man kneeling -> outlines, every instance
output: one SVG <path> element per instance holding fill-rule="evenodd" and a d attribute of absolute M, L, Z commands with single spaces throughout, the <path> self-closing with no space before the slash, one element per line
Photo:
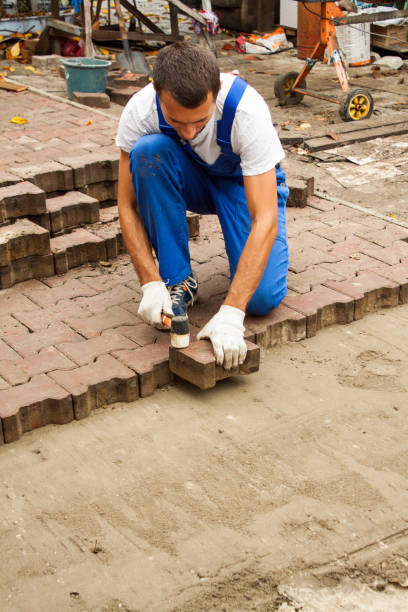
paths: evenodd
<path fill-rule="evenodd" d="M 153 72 L 153 81 L 133 96 L 122 113 L 116 141 L 121 150 L 119 171 L 118 206 L 124 240 L 140 280 L 143 295 L 139 309 L 139 316 L 149 324 L 163 329 L 162 315 L 183 316 L 197 295 L 198 285 L 190 260 L 186 210 L 204 214 L 217 214 L 222 228 L 230 269 L 231 284 L 224 303 L 196 337 L 211 339 L 217 363 L 228 369 L 244 362 L 246 354 L 244 314 L 265 315 L 285 298 L 288 263 L 285 212 L 288 190 L 280 163 L 284 155 L 267 106 L 262 97 L 242 79 L 231 74 L 220 74 L 215 58 L 210 51 L 190 42 L 180 42 L 164 48 L 158 53 Z M 155 252 L 159 266 L 155 265 L 151 245 Z"/>

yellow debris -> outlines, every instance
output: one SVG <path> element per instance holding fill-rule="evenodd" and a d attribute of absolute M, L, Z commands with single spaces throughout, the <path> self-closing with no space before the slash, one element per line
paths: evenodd
<path fill-rule="evenodd" d="M 16 116 L 9 120 L 10 123 L 20 124 L 18 125 L 24 124 L 28 122 L 28 119 L 21 117 Z"/>

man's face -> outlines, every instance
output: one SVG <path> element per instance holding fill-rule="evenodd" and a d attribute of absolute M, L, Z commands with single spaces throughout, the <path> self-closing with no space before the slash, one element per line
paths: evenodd
<path fill-rule="evenodd" d="M 184 107 L 177 102 L 167 90 L 162 90 L 160 97 L 160 105 L 166 122 L 175 129 L 182 140 L 191 140 L 201 131 L 211 118 L 215 108 L 215 100 L 212 92 L 209 92 L 205 101 L 197 107 L 192 109 Z"/>

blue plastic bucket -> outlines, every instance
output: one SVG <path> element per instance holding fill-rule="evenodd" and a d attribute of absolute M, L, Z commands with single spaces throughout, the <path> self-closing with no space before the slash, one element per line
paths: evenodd
<path fill-rule="evenodd" d="M 105 93 L 106 89 L 107 77 L 108 70 L 111 65 L 110 61 L 93 58 L 81 58 L 67 58 L 61 61 L 65 68 L 66 76 L 67 92 L 69 99 L 72 99 L 72 93 L 76 91 L 90 93 Z"/>

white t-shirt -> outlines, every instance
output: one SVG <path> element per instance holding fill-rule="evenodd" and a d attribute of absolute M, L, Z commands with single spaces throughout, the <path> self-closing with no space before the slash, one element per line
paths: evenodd
<path fill-rule="evenodd" d="M 284 158 L 284 152 L 273 124 L 267 104 L 259 93 L 249 85 L 245 91 L 238 105 L 231 133 L 231 143 L 233 152 L 240 156 L 243 176 L 251 176 L 261 174 L 270 170 Z M 130 152 L 134 144 L 144 135 L 160 133 L 154 86 L 149 84 L 134 95 L 129 101 L 123 111 L 120 120 L 116 140 L 116 145 L 126 152 Z M 219 156 L 221 151 L 217 143 L 217 120 L 221 119 L 224 103 L 235 76 L 231 74 L 221 73 L 222 86 L 216 100 L 216 106 L 213 116 L 200 133 L 193 139 L 189 141 L 194 152 L 207 164 L 213 164 Z"/>

